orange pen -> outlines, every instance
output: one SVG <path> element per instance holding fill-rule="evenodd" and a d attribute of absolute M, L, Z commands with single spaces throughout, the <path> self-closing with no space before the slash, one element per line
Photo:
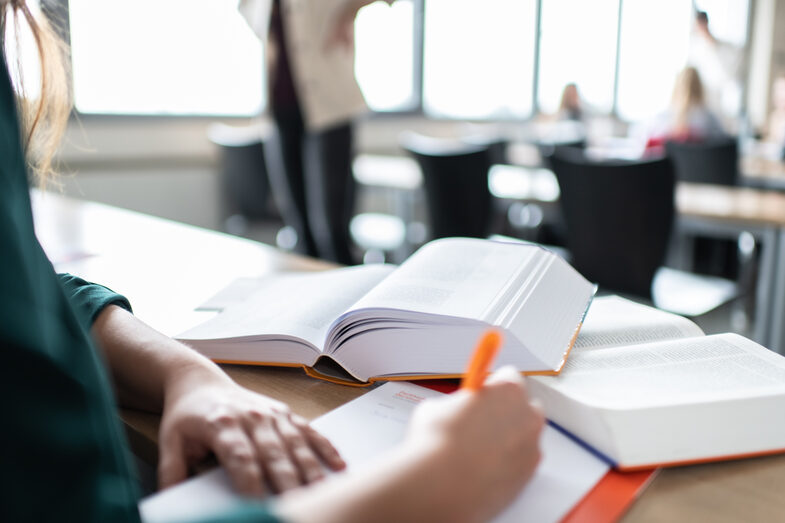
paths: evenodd
<path fill-rule="evenodd" d="M 482 386 L 492 364 L 502 344 L 502 335 L 497 331 L 492 329 L 485 332 L 479 340 L 469 364 L 464 378 L 461 384 L 461 388 L 473 391 L 479 390 Z"/>

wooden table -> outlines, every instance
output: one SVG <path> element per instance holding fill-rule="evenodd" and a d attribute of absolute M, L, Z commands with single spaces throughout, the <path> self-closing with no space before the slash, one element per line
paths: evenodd
<path fill-rule="evenodd" d="M 34 202 L 37 234 L 59 270 L 68 270 L 88 279 L 106 283 L 130 297 L 135 306 L 137 316 L 169 335 L 188 323 L 203 319 L 191 309 L 238 276 L 258 276 L 291 270 L 323 270 L 331 265 L 280 252 L 264 245 L 98 204 L 81 202 L 54 195 L 43 195 L 35 193 Z M 785 456 L 780 456 L 663 470 L 623 519 L 630 522 L 667 521 L 781 521 L 785 514 Z M 225 366 L 226 371 L 242 385 L 288 403 L 295 412 L 312 419 L 362 394 L 368 390 L 329 383 L 307 377 L 298 369 Z M 154 415 L 125 409 L 122 414 L 135 450 L 144 459 L 155 462 L 158 418 Z"/>
<path fill-rule="evenodd" d="M 752 153 L 743 155 L 740 159 L 740 170 L 741 178 L 740 183 L 746 186 L 781 190 L 785 190 L 785 162 L 779 158 L 773 158 L 769 152 L 765 154 L 759 151 L 753 151 Z"/>

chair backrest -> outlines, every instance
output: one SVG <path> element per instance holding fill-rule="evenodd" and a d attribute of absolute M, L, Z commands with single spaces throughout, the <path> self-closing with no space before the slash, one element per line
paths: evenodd
<path fill-rule="evenodd" d="M 609 290 L 650 298 L 652 281 L 656 270 L 664 263 L 674 217 L 674 196 L 675 180 L 673 166 L 668 158 L 636 162 L 616 161 L 594 162 L 586 159 L 579 151 L 561 150 L 548 159 L 559 183 L 561 194 L 560 200 L 567 230 L 567 246 L 571 253 L 573 266 L 588 279 Z"/>
<path fill-rule="evenodd" d="M 491 160 L 488 145 L 469 144 L 459 141 L 438 139 L 407 132 L 401 138 L 401 145 L 418 163 L 422 171 L 432 238 L 457 236 L 484 237 L 489 233 L 491 218 L 491 196 L 488 184 L 488 171 L 491 165 Z"/>
<path fill-rule="evenodd" d="M 270 187 L 263 142 L 270 138 L 272 130 L 267 125 L 239 126 L 231 126 L 220 123 L 213 123 L 208 128 L 208 139 L 219 148 L 221 181 L 225 209 L 229 214 L 237 212 L 248 218 L 267 218 L 278 215 L 271 204 L 272 196 Z"/>
<path fill-rule="evenodd" d="M 673 161 L 676 171 L 677 180 L 688 182 L 727 185 L 736 185 L 739 175 L 739 158 L 737 142 L 735 137 L 698 143 L 666 142 L 666 153 Z"/>

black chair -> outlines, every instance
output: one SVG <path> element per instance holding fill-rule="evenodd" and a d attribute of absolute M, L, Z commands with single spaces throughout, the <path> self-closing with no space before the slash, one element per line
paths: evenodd
<path fill-rule="evenodd" d="M 461 141 L 433 138 L 410 132 L 402 134 L 401 145 L 418 163 L 422 172 L 428 213 L 430 224 L 430 237 L 437 238 L 456 236 L 485 237 L 489 234 L 492 215 L 492 202 L 488 182 L 488 171 L 491 165 L 491 153 L 488 145 L 470 144 Z"/>
<path fill-rule="evenodd" d="M 666 158 L 640 162 L 614 161 L 595 162 L 587 159 L 578 150 L 560 150 L 548 159 L 557 178 L 561 193 L 560 202 L 567 229 L 567 244 L 573 266 L 587 278 L 599 284 L 602 289 L 643 298 L 656 306 L 691 316 L 702 314 L 735 297 L 736 288 L 733 282 L 663 268 L 675 215 L 674 199 L 675 179 L 673 164 Z"/>
<path fill-rule="evenodd" d="M 686 182 L 727 185 L 736 185 L 739 177 L 739 156 L 736 138 L 728 138 L 698 143 L 667 142 L 665 146 L 667 156 L 674 162 L 677 180 Z"/>
<path fill-rule="evenodd" d="M 244 231 L 235 231 L 230 224 L 238 222 L 237 217 L 243 220 L 261 220 L 278 219 L 278 214 L 273 203 L 266 166 L 263 143 L 269 135 L 269 128 L 261 125 L 249 126 L 231 126 L 220 123 L 212 123 L 207 130 L 209 140 L 219 148 L 220 157 L 219 166 L 224 212 L 229 216 L 225 224 L 229 232 L 238 233 Z"/>
<path fill-rule="evenodd" d="M 739 177 L 739 157 L 737 139 L 729 137 L 697 143 L 666 142 L 666 154 L 674 163 L 677 181 L 733 186 L 737 184 Z M 737 278 L 739 274 L 739 254 L 736 241 L 698 236 L 693 239 L 692 270 L 702 273 L 729 278 Z"/>

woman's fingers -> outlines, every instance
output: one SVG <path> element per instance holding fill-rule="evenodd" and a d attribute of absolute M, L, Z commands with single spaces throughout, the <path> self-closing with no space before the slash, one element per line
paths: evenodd
<path fill-rule="evenodd" d="M 524 383 L 524 379 L 520 372 L 510 365 L 507 365 L 494 372 L 487 378 L 486 383 L 490 384 L 507 381 L 518 383 Z"/>
<path fill-rule="evenodd" d="M 280 415 L 275 418 L 276 427 L 288 451 L 299 471 L 300 477 L 304 483 L 310 483 L 318 480 L 324 478 L 324 471 L 321 463 L 301 429 L 292 422 L 292 415 L 288 413 L 284 415 Z"/>
<path fill-rule="evenodd" d="M 316 454 L 325 462 L 330 469 L 335 470 L 341 470 L 346 467 L 346 463 L 329 440 L 314 429 L 310 425 L 306 420 L 299 416 L 292 414 L 291 421 L 303 434 L 311 447 L 315 450 Z"/>
<path fill-rule="evenodd" d="M 166 432 L 162 438 L 160 444 L 160 460 L 158 468 L 158 481 L 160 490 L 166 488 L 186 479 L 188 475 L 188 466 L 187 459 L 184 452 L 183 443 L 178 434 L 170 432 Z"/>
<path fill-rule="evenodd" d="M 260 496 L 264 493 L 264 472 L 257 459 L 257 450 L 238 419 L 227 417 L 220 421 L 214 431 L 212 442 L 212 449 L 219 461 L 227 471 L 237 489 L 244 494 Z"/>
<path fill-rule="evenodd" d="M 300 476 L 281 436 L 278 431 L 274 416 L 258 414 L 251 417 L 252 421 L 246 424 L 246 428 L 251 435 L 259 461 L 266 475 L 274 490 L 281 492 L 297 487 L 301 484 Z"/>

